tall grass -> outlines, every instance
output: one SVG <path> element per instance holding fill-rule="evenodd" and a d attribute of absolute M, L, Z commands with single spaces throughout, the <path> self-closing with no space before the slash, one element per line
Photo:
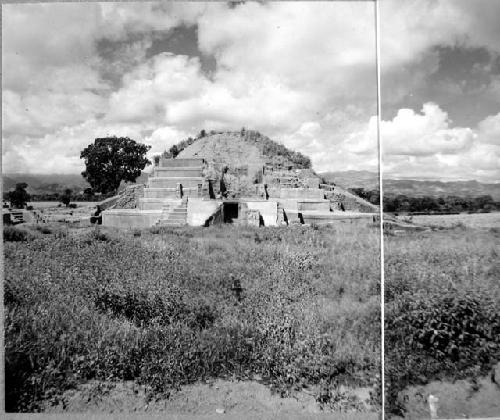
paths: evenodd
<path fill-rule="evenodd" d="M 88 380 L 134 380 L 148 386 L 152 397 L 162 395 L 181 385 L 212 377 L 236 376 L 247 379 L 258 373 L 285 394 L 306 385 L 319 385 L 333 390 L 340 383 L 371 385 L 379 370 L 379 258 L 377 234 L 364 228 L 346 225 L 316 230 L 299 227 L 268 229 L 224 227 L 175 229 L 141 233 L 105 231 L 62 237 L 47 235 L 25 242 L 5 242 L 5 282 L 6 406 L 9 411 L 37 411 L 41 401 L 55 399 L 66 389 Z M 233 295 L 231 274 L 239 279 L 244 289 L 241 303 Z"/>
<path fill-rule="evenodd" d="M 386 238 L 385 266 L 386 280 L 386 368 L 388 407 L 393 414 L 404 415 L 404 402 L 400 397 L 400 393 L 407 385 L 424 384 L 435 379 L 455 379 L 471 377 L 486 373 L 494 363 L 500 360 L 500 263 L 498 257 L 500 235 L 494 230 L 462 229 Z"/>

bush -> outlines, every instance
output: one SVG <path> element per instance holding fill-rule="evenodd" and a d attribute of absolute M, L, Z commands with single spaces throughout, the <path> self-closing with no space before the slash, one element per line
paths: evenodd
<path fill-rule="evenodd" d="M 161 234 L 137 241 L 127 234 L 112 240 L 109 233 L 96 229 L 83 236 L 72 235 L 66 238 L 42 237 L 23 243 L 5 243 L 5 265 L 6 315 L 5 319 L 6 401 L 9 410 L 33 411 L 46 401 L 78 383 L 94 380 L 132 380 L 146 385 L 158 396 L 182 385 L 203 379 L 230 376 L 247 379 L 258 373 L 285 394 L 307 385 L 315 392 L 320 383 L 330 390 L 338 382 L 368 385 L 379 369 L 377 270 L 378 259 L 372 248 L 378 243 L 378 235 L 367 231 L 332 235 L 331 230 L 233 228 L 229 226 L 222 228 L 162 228 Z M 244 289 L 244 299 L 238 301 L 232 294 L 230 272 L 236 273 Z M 349 253 L 355 247 L 356 259 Z"/>
<path fill-rule="evenodd" d="M 91 244 L 96 241 L 101 242 L 112 242 L 113 240 L 108 234 L 102 231 L 96 226 L 96 228 L 92 230 L 93 231 L 89 234 L 88 234 L 85 240 L 86 245 L 87 244 Z"/>
<path fill-rule="evenodd" d="M 11 226 L 4 226 L 3 231 L 3 240 L 9 242 L 22 241 L 26 241 L 30 238 L 27 232 L 16 228 Z"/>
<path fill-rule="evenodd" d="M 153 296 L 149 295 L 146 291 L 112 289 L 102 288 L 95 297 L 95 304 L 97 308 L 103 311 L 109 311 L 116 316 L 123 316 L 140 326 L 154 322 L 164 325 L 168 325 L 179 321 L 183 321 L 187 323 L 190 328 L 198 328 L 203 329 L 212 325 L 216 317 L 211 307 L 201 302 L 186 299 L 186 292 L 176 289 L 170 289 L 166 294 Z"/>
<path fill-rule="evenodd" d="M 53 233 L 52 229 L 49 227 L 45 225 L 36 225 L 35 229 L 39 232 L 43 234 L 49 234 Z"/>
<path fill-rule="evenodd" d="M 500 315 L 498 311 L 498 302 L 493 299 L 487 291 L 458 289 L 450 288 L 430 291 L 404 292 L 392 301 L 385 326 L 387 371 L 388 375 L 387 392 L 390 410 L 396 414 L 402 415 L 403 403 L 397 394 L 410 384 L 423 384 L 442 377 L 461 378 L 477 375 L 478 371 L 485 373 L 500 357 Z"/>

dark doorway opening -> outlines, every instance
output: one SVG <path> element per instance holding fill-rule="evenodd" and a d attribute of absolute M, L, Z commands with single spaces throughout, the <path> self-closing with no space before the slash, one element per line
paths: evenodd
<path fill-rule="evenodd" d="M 238 202 L 225 202 L 224 201 L 222 211 L 223 209 L 223 222 L 226 223 L 233 223 L 233 220 L 238 218 Z"/>

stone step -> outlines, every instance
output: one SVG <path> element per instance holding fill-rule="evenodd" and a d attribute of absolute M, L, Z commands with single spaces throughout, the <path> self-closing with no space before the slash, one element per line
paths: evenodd
<path fill-rule="evenodd" d="M 185 214 L 184 216 L 178 215 L 169 215 L 169 216 L 165 218 L 161 218 L 160 220 L 164 221 L 169 220 L 167 221 L 185 222 L 186 222 L 187 219 Z"/>
<path fill-rule="evenodd" d="M 200 165 L 200 167 L 177 167 L 171 168 L 159 167 L 155 167 L 152 174 L 152 177 L 199 177 L 203 176 L 203 169 Z"/>
<path fill-rule="evenodd" d="M 166 220 L 166 221 L 161 220 L 157 225 L 157 226 L 170 227 L 178 227 L 186 225 L 188 223 L 179 223 L 171 221 Z"/>
<path fill-rule="evenodd" d="M 177 167 L 199 167 L 204 165 L 204 159 L 198 158 L 186 158 L 184 159 L 180 158 L 176 159 L 168 158 L 160 158 L 159 167 L 163 168 L 164 167 L 170 168 Z"/>
<path fill-rule="evenodd" d="M 187 211 L 177 211 L 174 209 L 168 213 L 168 217 L 186 217 L 187 215 Z"/>
<path fill-rule="evenodd" d="M 192 188 L 199 188 L 199 185 L 203 185 L 203 177 L 153 177 L 148 179 L 148 184 L 150 188 L 177 188 L 178 184 L 182 185 L 183 189 Z"/>

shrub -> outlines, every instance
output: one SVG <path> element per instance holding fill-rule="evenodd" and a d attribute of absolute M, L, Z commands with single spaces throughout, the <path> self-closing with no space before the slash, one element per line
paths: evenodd
<path fill-rule="evenodd" d="M 25 231 L 16 228 L 11 226 L 4 226 L 3 231 L 3 240 L 8 242 L 23 241 L 27 241 L 29 237 L 28 233 Z"/>
<path fill-rule="evenodd" d="M 479 371 L 485 373 L 500 357 L 500 315 L 498 311 L 498 302 L 493 299 L 487 291 L 459 289 L 453 288 L 414 292 L 404 292 L 393 300 L 390 307 L 385 328 L 386 340 L 386 354 L 388 379 L 387 392 L 390 410 L 396 414 L 402 415 L 403 405 L 398 396 L 399 391 L 411 384 L 424 384 L 431 380 L 442 377 L 462 378 L 476 375 Z"/>
<path fill-rule="evenodd" d="M 332 235 L 331 230 L 231 228 L 162 228 L 162 234 L 135 241 L 129 234 L 111 240 L 110 233 L 96 229 L 83 236 L 39 238 L 23 243 L 5 243 L 6 319 L 5 323 L 7 400 L 9 410 L 33 411 L 43 402 L 84 380 L 133 380 L 147 385 L 156 396 L 200 379 L 233 376 L 244 379 L 258 373 L 285 394 L 303 386 L 324 384 L 329 390 L 338 381 L 365 384 L 379 371 L 379 352 L 377 315 L 379 308 L 374 286 L 378 281 L 376 266 L 378 259 L 372 248 L 378 243 L 378 235 L 368 232 L 346 231 L 344 235 Z M 232 294 L 229 272 L 236 273 L 244 289 L 244 299 L 239 303 Z M 350 249 L 356 249 L 356 258 L 352 258 Z M 344 289 L 341 298 L 338 293 L 340 287 Z M 261 242 L 255 243 L 256 232 Z"/>
<path fill-rule="evenodd" d="M 160 324 L 167 325 L 180 320 L 184 321 L 192 328 L 199 328 L 203 329 L 213 324 L 215 318 L 215 314 L 210 306 L 196 300 L 186 300 L 186 292 L 176 289 L 170 289 L 167 294 L 151 296 L 145 291 L 112 289 L 102 288 L 95 297 L 95 304 L 98 309 L 105 311 L 109 311 L 116 316 L 123 316 L 141 326 L 150 323 L 154 321 Z"/>
<path fill-rule="evenodd" d="M 92 230 L 92 231 L 87 237 L 85 241 L 86 244 L 90 244 L 96 241 L 105 242 L 111 242 L 112 238 L 106 233 L 102 231 L 96 226 L 96 228 Z"/>
<path fill-rule="evenodd" d="M 52 229 L 49 227 L 45 225 L 36 225 L 35 229 L 39 232 L 43 234 L 49 234 L 53 233 Z"/>

